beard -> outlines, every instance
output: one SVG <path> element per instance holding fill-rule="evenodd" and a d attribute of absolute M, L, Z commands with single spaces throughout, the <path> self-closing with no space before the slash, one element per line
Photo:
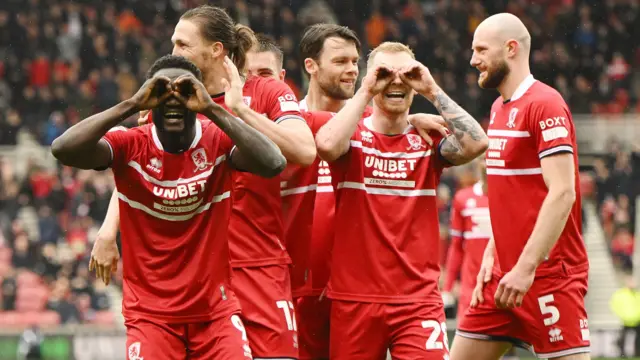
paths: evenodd
<path fill-rule="evenodd" d="M 341 87 L 339 81 L 331 81 L 333 80 L 324 81 L 320 80 L 318 83 L 319 86 L 326 95 L 332 98 L 340 100 L 347 100 L 353 97 L 354 93 L 355 87 L 351 90 L 346 90 Z M 323 76 L 318 76 L 318 79 L 323 79 Z"/>
<path fill-rule="evenodd" d="M 488 69 L 486 73 L 484 80 L 479 81 L 480 87 L 486 89 L 494 89 L 501 85 L 505 78 L 510 72 L 510 69 L 505 61 L 500 61 L 495 69 Z"/>

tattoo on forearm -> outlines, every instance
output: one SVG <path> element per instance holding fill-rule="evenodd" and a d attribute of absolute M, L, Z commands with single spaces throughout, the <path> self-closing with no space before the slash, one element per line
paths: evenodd
<path fill-rule="evenodd" d="M 474 141 L 479 141 L 483 139 L 485 135 L 483 130 L 478 122 L 455 102 L 441 90 L 440 90 L 435 97 L 434 105 L 445 120 L 450 130 L 452 130 L 457 140 L 462 143 L 466 133 Z"/>
<path fill-rule="evenodd" d="M 436 95 L 433 104 L 446 122 L 453 135 L 449 136 L 442 145 L 441 150 L 441 154 L 448 160 L 455 164 L 463 163 L 467 161 L 464 149 L 466 144 L 483 140 L 486 136 L 480 124 L 468 113 L 441 90 Z"/>

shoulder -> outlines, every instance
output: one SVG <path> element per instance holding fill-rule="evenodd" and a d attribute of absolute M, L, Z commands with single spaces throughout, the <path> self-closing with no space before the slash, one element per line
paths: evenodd
<path fill-rule="evenodd" d="M 527 95 L 527 97 L 529 108 L 534 110 L 549 106 L 558 107 L 569 108 L 561 94 L 554 88 L 546 84 L 536 80 L 536 83 L 532 85 Z"/>

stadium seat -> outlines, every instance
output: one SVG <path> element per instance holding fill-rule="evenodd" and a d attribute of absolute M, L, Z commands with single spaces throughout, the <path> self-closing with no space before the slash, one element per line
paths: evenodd
<path fill-rule="evenodd" d="M 95 313 L 95 316 L 93 321 L 95 324 L 104 325 L 113 325 L 115 321 L 114 314 L 110 311 L 99 311 Z"/>
<path fill-rule="evenodd" d="M 39 311 L 44 309 L 47 301 L 49 292 L 47 288 L 43 286 L 39 285 L 34 287 L 28 286 L 22 286 L 18 287 L 16 301 L 16 310 L 23 312 L 34 311 Z"/>
<path fill-rule="evenodd" d="M 2 314 L 0 317 L 0 328 L 5 328 L 14 327 L 18 325 L 20 317 L 20 313 L 13 311 L 5 311 L 7 312 L 2 312 Z"/>
<path fill-rule="evenodd" d="M 20 314 L 19 313 L 17 325 L 25 327 L 30 326 L 37 325 L 43 327 L 49 326 L 56 325 L 60 323 L 60 315 L 53 311 L 33 311 Z"/>
<path fill-rule="evenodd" d="M 0 263 L 11 263 L 12 251 L 10 248 L 2 247 L 0 247 Z"/>
<path fill-rule="evenodd" d="M 16 279 L 17 281 L 18 287 L 27 286 L 37 286 L 41 284 L 41 278 L 36 273 L 28 271 L 23 271 L 19 273 L 18 274 Z"/>

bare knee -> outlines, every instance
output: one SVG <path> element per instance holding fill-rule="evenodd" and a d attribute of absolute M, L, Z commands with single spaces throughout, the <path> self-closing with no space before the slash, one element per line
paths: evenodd
<path fill-rule="evenodd" d="M 469 359 L 480 360 L 498 360 L 512 347 L 511 343 L 507 342 L 473 339 L 456 335 L 453 342 L 450 353 L 450 360 L 465 360 Z"/>

